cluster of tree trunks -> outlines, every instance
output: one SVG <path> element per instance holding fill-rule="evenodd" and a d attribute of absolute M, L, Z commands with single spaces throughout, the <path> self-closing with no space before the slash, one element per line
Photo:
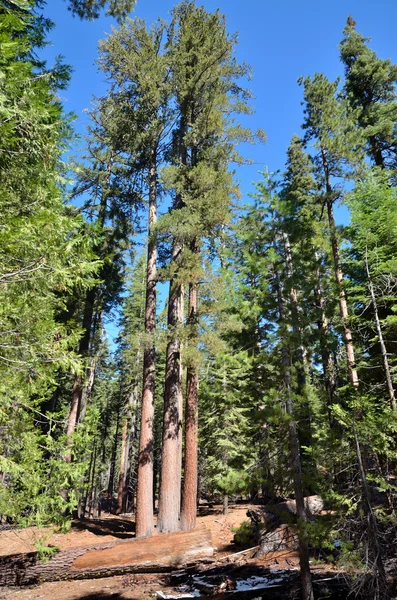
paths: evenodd
<path fill-rule="evenodd" d="M 38 552 L 33 552 L 0 557 L 0 586 L 16 586 L 34 584 L 49 581 L 104 577 L 127 573 L 166 572 L 199 562 L 204 562 L 213 557 L 213 550 L 210 530 L 204 528 L 160 535 L 144 539 L 136 539 L 120 542 L 111 542 L 83 547 L 77 547 L 57 552 L 48 562 L 41 560 Z"/>

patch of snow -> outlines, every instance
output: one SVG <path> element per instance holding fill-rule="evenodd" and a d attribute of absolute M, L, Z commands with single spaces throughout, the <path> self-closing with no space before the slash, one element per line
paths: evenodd
<path fill-rule="evenodd" d="M 171 594 L 167 594 L 161 591 L 157 592 L 156 591 L 156 596 L 158 599 L 165 600 L 182 600 L 199 597 L 197 592 L 193 593 Z"/>

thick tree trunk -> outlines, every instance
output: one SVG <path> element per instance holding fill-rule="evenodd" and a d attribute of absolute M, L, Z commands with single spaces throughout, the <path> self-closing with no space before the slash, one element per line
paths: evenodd
<path fill-rule="evenodd" d="M 180 329 L 183 323 L 184 299 L 184 289 L 179 268 L 184 246 L 184 240 L 174 234 L 171 263 L 174 269 L 170 284 L 168 303 L 168 316 L 167 320 L 169 341 L 167 345 L 166 354 L 164 397 L 164 406 L 159 499 L 157 528 L 159 532 L 173 532 L 178 530 L 181 495 L 181 443 L 182 411 L 183 401 Z M 186 107 L 184 103 L 181 109 L 181 119 L 179 133 L 179 159 L 183 165 L 187 165 L 187 152 L 185 140 L 187 129 Z M 184 205 L 182 195 L 178 193 L 175 198 L 173 210 L 180 210 Z"/>
<path fill-rule="evenodd" d="M 86 547 L 78 547 L 56 553 L 48 562 L 41 562 L 37 552 L 0 557 L 0 586 L 31 585 L 39 582 L 104 577 L 128 573 L 163 572 L 169 571 L 212 558 L 213 550 L 210 531 L 204 528 L 200 528 L 192 531 L 175 533 L 167 535 L 160 535 L 144 539 L 119 542 L 99 543 Z"/>
<path fill-rule="evenodd" d="M 154 528 L 153 511 L 153 436 L 155 381 L 155 342 L 154 337 L 156 326 L 156 298 L 157 244 L 154 229 L 157 219 L 157 182 L 156 161 L 154 153 L 149 175 L 150 179 L 148 233 L 147 271 L 145 317 L 145 341 L 143 363 L 143 382 L 138 467 L 138 474 L 136 520 L 136 537 L 145 537 L 153 535 Z"/>
<path fill-rule="evenodd" d="M 168 304 L 168 329 L 170 337 L 166 351 L 165 389 L 164 394 L 164 411 L 159 501 L 158 522 L 157 527 L 160 532 L 172 532 L 177 531 L 179 524 L 180 492 L 181 481 L 180 444 L 180 437 L 181 419 L 180 408 L 182 401 L 182 377 L 180 361 L 181 357 L 181 345 L 179 329 L 183 322 L 183 285 L 178 279 L 177 271 L 170 283 L 170 288 Z M 174 239 L 172 259 L 176 265 L 178 262 L 184 246 L 178 239 Z"/>
<path fill-rule="evenodd" d="M 377 331 L 379 340 L 386 378 L 386 382 L 392 411 L 397 411 L 396 399 L 392 380 L 386 347 L 384 341 L 383 334 L 379 317 L 377 302 L 374 288 L 369 268 L 368 260 L 366 256 L 366 267 L 369 289 L 374 313 Z"/>
<path fill-rule="evenodd" d="M 182 496 L 181 525 L 181 530 L 194 529 L 196 525 L 197 497 L 198 459 L 198 377 L 197 366 L 194 364 L 190 364 L 187 369 L 185 417 L 185 424 L 184 441 L 185 439 L 184 475 Z M 197 282 L 192 282 L 189 287 L 189 305 L 188 324 L 191 328 L 190 335 L 190 343 L 196 347 L 197 345 Z"/>

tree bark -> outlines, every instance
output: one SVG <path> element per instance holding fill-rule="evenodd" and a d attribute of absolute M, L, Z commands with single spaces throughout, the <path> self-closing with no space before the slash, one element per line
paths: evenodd
<path fill-rule="evenodd" d="M 310 567 L 308 545 L 305 539 L 305 533 L 303 529 L 307 520 L 304 498 L 301 463 L 296 422 L 294 419 L 294 409 L 291 385 L 290 358 L 288 347 L 283 343 L 282 353 L 284 380 L 286 395 L 286 411 L 289 416 L 289 437 L 291 468 L 296 505 L 296 509 L 298 520 L 298 546 L 300 565 L 300 571 L 303 600 L 314 600 L 313 590 Z M 285 319 L 284 310 L 284 303 L 279 275 L 276 267 L 275 269 L 279 317 L 282 325 Z"/>
<path fill-rule="evenodd" d="M 365 261 L 368 281 L 368 285 L 375 317 L 376 327 L 379 339 L 386 378 L 386 382 L 392 411 L 397 411 L 396 399 L 392 380 L 386 347 L 384 341 L 383 334 L 379 317 L 377 302 L 367 257 Z"/>
<path fill-rule="evenodd" d="M 117 494 L 117 509 L 116 514 L 120 514 L 125 511 L 126 497 L 126 483 L 128 466 L 129 446 L 129 434 L 130 416 L 128 413 L 125 417 L 122 429 L 122 439 L 120 457 L 119 478 Z"/>
<path fill-rule="evenodd" d="M 177 531 L 179 524 L 181 485 L 181 409 L 183 405 L 180 328 L 183 323 L 183 315 L 184 289 L 179 268 L 184 246 L 184 240 L 174 232 L 171 262 L 174 269 L 170 284 L 168 303 L 168 315 L 167 320 L 169 341 L 167 345 L 166 354 L 162 443 L 159 500 L 157 528 L 159 532 L 172 532 Z M 187 165 L 187 150 L 185 140 L 187 129 L 186 106 L 184 102 L 181 108 L 181 118 L 179 130 L 179 160 L 183 165 Z M 175 199 L 173 210 L 180 210 L 184 205 L 182 195 L 177 193 Z"/>
<path fill-rule="evenodd" d="M 297 374 L 296 389 L 297 395 L 302 399 L 301 408 L 298 415 L 299 426 L 298 431 L 299 445 L 301 449 L 300 452 L 302 462 L 306 462 L 306 466 L 314 467 L 313 459 L 302 450 L 302 446 L 311 447 L 312 443 L 310 408 L 307 396 L 306 387 L 306 367 L 305 362 L 306 358 L 306 350 L 303 344 L 302 333 L 299 316 L 299 305 L 297 292 L 293 285 L 293 278 L 294 274 L 291 249 L 288 234 L 283 234 L 286 257 L 287 274 L 290 302 L 292 329 L 295 339 L 295 351 L 296 359 L 294 362 Z M 309 494 L 312 490 L 303 490 L 303 493 Z"/>
<path fill-rule="evenodd" d="M 87 290 L 84 306 L 83 321 L 82 325 L 83 329 L 83 335 L 79 344 L 79 350 L 78 352 L 81 357 L 86 358 L 88 354 L 89 348 L 94 311 L 94 305 L 96 294 L 96 286 Z M 74 382 L 72 395 L 71 406 L 68 419 L 67 430 L 67 441 L 68 445 L 72 445 L 72 437 L 76 427 L 78 415 L 80 408 L 81 396 L 83 388 L 83 378 L 81 375 L 77 375 Z M 68 452 L 63 459 L 67 462 L 71 462 L 72 458 L 71 454 Z"/>
<path fill-rule="evenodd" d="M 153 436 L 155 381 L 155 364 L 156 358 L 154 337 L 156 326 L 156 297 L 157 243 L 154 229 L 157 219 L 157 177 L 155 153 L 153 151 L 149 177 L 149 207 L 148 230 L 147 276 L 146 287 L 145 324 L 145 339 L 143 363 L 143 381 L 140 436 L 139 446 L 138 467 L 137 501 L 136 512 L 136 537 L 145 537 L 153 535 L 154 528 L 153 505 Z"/>
<path fill-rule="evenodd" d="M 365 554 L 367 558 L 366 568 L 371 568 L 373 575 L 371 595 L 372 600 L 390 600 L 390 595 L 389 586 L 384 564 L 380 541 L 380 533 L 378 527 L 377 519 L 372 508 L 364 464 L 358 436 L 354 424 L 353 429 L 362 488 L 362 500 L 364 513 L 366 517 L 367 535 Z"/>
<path fill-rule="evenodd" d="M 325 311 L 325 304 L 323 295 L 321 290 L 319 272 L 318 275 L 318 282 L 314 290 L 314 294 L 316 299 L 316 306 L 320 314 L 318 322 L 319 338 L 322 365 L 323 369 L 324 382 L 327 395 L 327 405 L 330 424 L 332 426 L 331 408 L 334 403 L 334 399 L 336 386 L 335 373 L 335 368 L 331 353 L 329 349 L 328 339 L 328 322 Z"/>
<path fill-rule="evenodd" d="M 203 528 L 190 531 L 154 536 L 150 538 L 117 542 L 99 543 L 86 547 L 78 547 L 58 552 L 47 562 L 41 562 L 37 552 L 0 557 L 0 586 L 10 586 L 31 585 L 39 582 L 104 577 L 129 573 L 165 572 L 212 558 L 213 552 L 210 530 Z"/>
<path fill-rule="evenodd" d="M 358 388 L 359 382 L 355 360 L 355 355 L 352 334 L 349 324 L 349 318 L 346 294 L 343 286 L 344 282 L 344 278 L 340 256 L 339 246 L 333 210 L 332 189 L 330 178 L 328 163 L 324 149 L 321 149 L 326 186 L 326 202 L 328 218 L 330 236 L 334 265 L 335 277 L 339 294 L 339 307 L 342 320 L 348 372 L 350 382 L 353 388 Z"/>
<path fill-rule="evenodd" d="M 181 479 L 180 446 L 180 436 L 181 420 L 180 407 L 182 403 L 182 376 L 180 363 L 181 357 L 181 345 L 179 329 L 183 322 L 183 284 L 178 280 L 178 269 L 170 283 L 170 288 L 168 304 L 168 327 L 170 339 L 167 345 L 166 356 L 163 430 L 158 519 L 157 527 L 160 532 L 172 532 L 177 531 L 179 523 L 180 493 Z M 183 243 L 175 237 L 173 245 L 172 260 L 177 264 L 183 249 Z"/>
<path fill-rule="evenodd" d="M 187 369 L 187 385 L 185 412 L 185 426 L 184 439 L 185 443 L 184 470 L 184 475 L 182 496 L 181 525 L 181 530 L 194 529 L 196 525 L 197 497 L 198 459 L 198 378 L 197 365 L 192 362 Z M 188 324 L 191 329 L 189 337 L 191 345 L 197 348 L 197 282 L 190 282 L 189 289 L 189 305 Z"/>
<path fill-rule="evenodd" d="M 94 308 L 99 286 L 95 285 L 86 291 L 84 304 L 82 326 L 83 334 L 79 344 L 79 354 L 83 359 L 88 357 L 94 319 Z M 67 441 L 70 446 L 72 443 L 72 436 L 75 430 L 80 410 L 81 399 L 84 383 L 82 376 L 76 376 L 73 388 L 70 413 L 69 414 L 67 429 Z M 108 200 L 106 192 L 102 197 L 99 209 L 98 220 L 102 230 L 106 221 L 107 204 Z M 113 154 L 112 152 L 107 168 L 107 185 L 110 186 L 112 164 L 113 162 Z M 69 453 L 63 458 L 67 462 L 71 462 L 71 456 Z M 99 248 L 95 247 L 96 252 Z"/>

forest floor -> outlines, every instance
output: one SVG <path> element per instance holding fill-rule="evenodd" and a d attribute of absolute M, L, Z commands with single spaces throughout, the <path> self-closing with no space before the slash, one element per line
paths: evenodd
<path fill-rule="evenodd" d="M 0 598 L 10 600 L 42 600 L 46 599 L 61 600 L 118 600 L 148 600 L 155 597 L 155 592 L 160 591 L 171 594 L 174 586 L 167 584 L 167 576 L 163 574 L 135 574 L 124 576 L 115 576 L 101 579 L 46 583 L 35 587 L 0 591 Z M 74 547 L 95 544 L 99 538 L 103 542 L 134 538 L 134 525 L 133 518 L 103 514 L 101 519 L 74 522 L 71 530 L 68 534 L 53 533 L 45 529 L 32 528 L 21 530 L 8 530 L 0 533 L 0 555 L 34 551 L 38 538 L 46 536 L 46 543 L 55 545 L 63 550 Z M 248 520 L 246 515 L 248 508 L 254 508 L 247 504 L 241 505 L 231 505 L 228 516 L 222 515 L 222 506 L 215 505 L 211 508 L 201 507 L 196 526 L 204 526 L 211 530 L 213 543 L 215 550 L 214 560 L 223 559 L 227 561 L 226 557 L 239 551 L 233 542 L 232 528 L 238 527 L 243 521 Z M 248 565 L 277 570 L 298 570 L 298 553 L 294 551 L 276 552 L 257 559 L 246 559 Z"/>

